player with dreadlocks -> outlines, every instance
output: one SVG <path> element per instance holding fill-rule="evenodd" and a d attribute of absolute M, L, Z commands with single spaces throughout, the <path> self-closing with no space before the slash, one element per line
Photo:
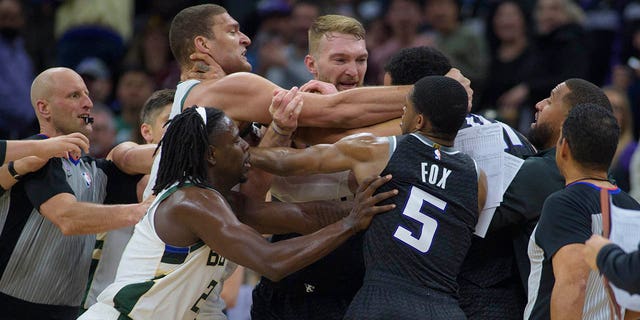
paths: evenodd
<path fill-rule="evenodd" d="M 175 117 L 161 142 L 163 146 L 158 177 L 154 190 L 157 197 L 143 220 L 137 225 L 133 236 L 123 255 L 116 280 L 99 296 L 98 303 L 91 307 L 80 319 L 117 319 L 121 314 L 133 318 L 150 318 L 193 319 L 200 313 L 205 301 L 220 301 L 221 282 L 233 272 L 237 262 L 276 281 L 324 256 L 353 235 L 367 227 L 374 215 L 393 209 L 394 205 L 374 206 L 378 202 L 392 197 L 397 191 L 393 190 L 372 196 L 376 189 L 389 180 L 390 176 L 369 178 L 359 189 L 353 207 L 348 216 L 309 235 L 270 244 L 260 234 L 266 230 L 257 230 L 239 221 L 228 201 L 233 195 L 232 187 L 245 180 L 249 165 L 248 144 L 238 136 L 238 127 L 222 111 L 212 108 L 192 107 Z M 278 202 L 271 207 L 264 205 L 269 215 L 277 220 L 291 223 L 291 219 L 278 219 L 277 216 L 292 211 L 280 209 L 297 205 Z M 221 318 L 224 305 L 221 301 L 217 307 L 208 302 L 206 312 L 216 319 Z"/>

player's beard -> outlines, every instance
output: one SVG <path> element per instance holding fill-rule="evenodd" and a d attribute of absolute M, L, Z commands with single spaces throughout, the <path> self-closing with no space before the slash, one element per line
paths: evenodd
<path fill-rule="evenodd" d="M 542 150 L 547 148 L 547 146 L 552 146 L 556 142 L 550 141 L 554 135 L 553 128 L 548 124 L 537 123 L 530 131 L 528 135 L 529 140 L 538 150 Z"/>

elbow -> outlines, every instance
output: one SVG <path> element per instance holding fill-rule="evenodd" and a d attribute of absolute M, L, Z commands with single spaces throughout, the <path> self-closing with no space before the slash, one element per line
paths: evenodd
<path fill-rule="evenodd" d="M 269 263 L 265 264 L 263 270 L 261 270 L 261 274 L 265 277 L 274 282 L 277 282 L 281 280 L 289 274 L 289 272 L 287 272 L 276 262 L 272 263 Z"/>
<path fill-rule="evenodd" d="M 64 212 L 59 211 L 49 215 L 43 215 L 48 219 L 60 230 L 63 235 L 68 236 L 77 235 L 81 234 L 78 229 L 77 226 L 69 216 Z"/>
<path fill-rule="evenodd" d="M 58 228 L 64 236 L 68 236 L 77 235 L 79 234 L 73 223 L 67 219 L 63 218 L 53 222 Z"/>
<path fill-rule="evenodd" d="M 275 273 L 265 274 L 262 275 L 268 279 L 273 282 L 277 282 L 281 280 L 285 277 L 285 275 L 274 272 Z"/>

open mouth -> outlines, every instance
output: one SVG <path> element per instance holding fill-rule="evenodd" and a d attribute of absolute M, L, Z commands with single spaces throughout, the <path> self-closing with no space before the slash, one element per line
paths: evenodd
<path fill-rule="evenodd" d="M 357 83 L 339 83 L 338 86 L 342 88 L 349 89 L 357 87 Z"/>
<path fill-rule="evenodd" d="M 531 128 L 535 127 L 538 121 L 539 113 L 540 112 L 537 112 L 534 114 L 534 118 L 530 126 Z"/>
<path fill-rule="evenodd" d="M 244 161 L 244 167 L 249 168 L 251 167 L 250 158 L 249 154 Z"/>
<path fill-rule="evenodd" d="M 89 114 L 82 114 L 84 115 L 80 115 L 79 118 L 83 119 L 86 125 L 87 124 L 92 124 L 94 122 L 94 118 L 92 116 L 91 118 Z"/>

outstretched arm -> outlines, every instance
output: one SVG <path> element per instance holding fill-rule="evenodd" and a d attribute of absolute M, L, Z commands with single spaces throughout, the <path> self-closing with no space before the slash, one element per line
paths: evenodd
<path fill-rule="evenodd" d="M 393 136 L 401 134 L 400 125 L 401 119 L 398 117 L 387 121 L 366 126 L 351 128 L 353 127 L 326 128 L 322 127 L 316 128 L 310 127 L 300 128 L 296 135 L 296 139 L 307 144 L 333 143 L 344 137 L 358 133 L 369 133 L 378 136 Z M 468 97 L 468 111 L 470 111 L 473 98 L 473 91 L 470 86 L 470 80 L 463 75 L 458 69 L 452 67 L 445 76 L 449 77 L 457 81 L 464 87 Z M 309 90 L 325 94 L 334 93 L 335 91 L 331 90 L 332 84 L 321 82 L 316 80 L 312 80 L 301 87 L 301 91 Z"/>
<path fill-rule="evenodd" d="M 238 218 L 241 222 L 250 226 L 262 234 L 283 234 L 290 233 L 309 234 L 314 232 L 347 216 L 353 207 L 353 201 L 315 201 L 300 203 L 268 202 L 253 200 L 241 194 L 233 194 L 229 201 Z"/>
<path fill-rule="evenodd" d="M 151 198 L 145 202 L 137 204 L 115 205 L 104 205 L 77 201 L 76 197 L 69 193 L 61 193 L 51 198 L 40 205 L 39 210 L 41 214 L 52 222 L 61 230 L 64 235 L 94 234 L 136 224 L 144 215 L 151 202 Z"/>
<path fill-rule="evenodd" d="M 304 105 L 299 121 L 299 126 L 347 128 L 355 128 L 369 125 L 400 117 L 402 113 L 402 106 L 411 86 L 399 86 L 397 87 L 374 87 L 358 88 L 329 95 L 320 95 L 309 93 L 302 93 Z M 280 88 L 266 79 L 252 73 L 235 73 L 218 80 L 210 80 L 204 81 L 193 88 L 186 99 L 183 107 L 193 105 L 219 107 L 231 118 L 237 121 L 254 121 L 262 123 L 271 123 L 271 117 L 268 111 L 274 89 Z"/>
<path fill-rule="evenodd" d="M 328 128 L 320 128 L 306 127 L 300 128 L 296 131 L 295 140 L 310 145 L 334 143 L 345 137 L 359 133 L 368 133 L 380 137 L 401 135 L 402 133 L 400 126 L 401 118 L 397 118 L 391 120 L 365 127 L 352 129 Z"/>
<path fill-rule="evenodd" d="M 260 233 L 239 221 L 219 194 L 210 192 L 206 194 L 202 193 L 190 203 L 181 202 L 176 204 L 180 210 L 169 210 L 165 212 L 174 217 L 179 224 L 184 225 L 196 236 L 203 240 L 212 250 L 234 262 L 243 265 L 276 281 L 291 273 L 308 265 L 329 253 L 353 235 L 367 228 L 371 220 L 376 214 L 393 209 L 395 205 L 375 206 L 375 204 L 394 195 L 396 190 L 372 195 L 378 187 L 389 180 L 390 176 L 382 178 L 369 179 L 359 190 L 354 208 L 348 216 L 312 234 L 274 243 L 267 242 Z"/>
<path fill-rule="evenodd" d="M 30 156 L 35 156 L 47 160 L 53 157 L 70 157 L 79 158 L 82 151 L 88 154 L 89 145 L 89 141 L 87 137 L 80 133 L 74 133 L 70 134 L 42 140 L 6 140 L 6 154 L 3 160 L 0 164 L 25 157 Z"/>
<path fill-rule="evenodd" d="M 388 159 L 388 141 L 384 138 L 378 138 L 374 136 L 365 134 L 360 134 L 347 137 L 334 144 L 322 144 L 303 149 L 283 148 L 251 148 L 251 164 L 266 171 L 283 176 L 338 172 L 353 169 L 359 181 L 372 174 L 377 174 L 381 172 L 374 170 L 366 173 L 361 170 L 368 164 Z"/>
<path fill-rule="evenodd" d="M 157 145 L 155 144 L 151 144 L 139 145 L 133 142 L 128 141 L 119 144 L 111 150 L 107 156 L 106 160 L 112 160 L 117 167 L 126 174 L 150 174 L 153 162 L 153 158 Z"/>

